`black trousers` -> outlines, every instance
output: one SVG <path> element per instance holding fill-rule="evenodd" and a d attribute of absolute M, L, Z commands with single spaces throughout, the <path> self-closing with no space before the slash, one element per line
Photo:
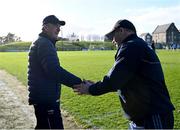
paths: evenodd
<path fill-rule="evenodd" d="M 54 103 L 56 104 L 36 104 L 34 105 L 35 113 L 37 121 L 37 125 L 36 125 L 35 129 L 64 129 L 62 120 L 61 113 L 59 105 L 59 103 Z"/>
<path fill-rule="evenodd" d="M 174 125 L 174 119 L 173 112 L 167 112 L 169 113 L 160 114 L 156 113 L 158 114 L 155 114 L 148 116 L 144 119 L 138 121 L 134 121 L 130 123 L 130 129 L 173 129 Z"/>

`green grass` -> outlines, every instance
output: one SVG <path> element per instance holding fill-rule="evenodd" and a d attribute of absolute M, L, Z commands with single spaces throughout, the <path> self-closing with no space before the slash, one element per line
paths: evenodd
<path fill-rule="evenodd" d="M 123 116 L 122 111 L 118 97 L 116 93 L 111 93 L 96 97 L 90 96 L 81 96 L 74 94 L 71 88 L 65 87 L 63 86 L 62 92 L 61 99 L 62 108 L 69 112 L 69 113 L 75 117 L 76 121 L 83 125 L 85 129 L 86 128 L 127 128 L 127 120 Z M 95 81 L 102 80 L 102 78 L 109 70 L 113 64 L 114 60 L 115 51 L 85 51 L 83 52 L 58 52 L 62 67 L 63 67 L 73 73 L 82 78 L 89 79 Z M 172 101 L 176 108 L 175 112 L 175 128 L 180 128 L 180 97 L 179 95 L 180 91 L 179 87 L 180 81 L 180 51 L 168 51 L 162 50 L 157 52 L 158 55 L 161 61 L 165 76 L 166 81 L 171 97 Z M 4 69 L 15 76 L 26 85 L 27 79 L 26 73 L 27 71 L 27 53 L 23 52 L 19 53 L 0 53 L 0 69 Z"/>

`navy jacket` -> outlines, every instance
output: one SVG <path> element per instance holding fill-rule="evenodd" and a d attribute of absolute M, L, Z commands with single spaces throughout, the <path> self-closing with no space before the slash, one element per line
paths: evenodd
<path fill-rule="evenodd" d="M 153 50 L 140 38 L 133 34 L 126 38 L 118 49 L 115 57 L 115 61 L 114 65 L 109 72 L 104 78 L 102 82 L 98 82 L 90 87 L 89 90 L 90 94 L 95 95 L 99 95 L 110 92 L 117 91 L 119 95 L 121 103 L 125 113 L 129 115 L 131 120 L 137 120 L 141 119 L 150 114 L 157 113 L 164 113 L 172 111 L 174 108 L 170 100 L 169 94 L 166 86 L 163 73 L 160 62 L 157 56 Z"/>
<path fill-rule="evenodd" d="M 60 92 L 61 84 L 63 84 L 67 86 L 72 87 L 73 85 L 81 83 L 81 79 L 69 72 L 62 68 L 60 65 L 55 46 L 55 41 L 49 38 L 46 34 L 42 33 L 40 35 L 39 33 L 39 38 L 34 42 L 32 44 L 30 48 L 29 54 L 29 58 L 28 63 L 29 61 L 28 69 L 28 73 L 29 99 L 29 103 L 32 104 L 42 104 L 55 103 L 60 97 Z"/>

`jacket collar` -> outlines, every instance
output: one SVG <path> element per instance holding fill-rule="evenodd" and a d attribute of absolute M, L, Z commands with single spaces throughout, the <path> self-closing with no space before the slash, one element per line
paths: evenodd
<path fill-rule="evenodd" d="M 126 43 L 126 42 L 131 40 L 138 37 L 137 36 L 136 34 L 132 34 L 130 35 L 123 40 L 122 43 L 122 44 Z"/>
<path fill-rule="evenodd" d="M 116 59 L 118 54 L 119 54 L 119 50 L 120 50 L 122 45 L 125 44 L 127 44 L 125 43 L 135 38 L 137 38 L 137 35 L 136 34 L 132 34 L 130 35 L 122 41 L 122 42 L 118 47 L 118 49 L 115 55 L 115 59 Z"/>
<path fill-rule="evenodd" d="M 55 40 L 49 37 L 46 33 L 42 32 L 39 34 L 39 36 L 44 37 L 50 40 L 53 44 L 55 47 L 55 45 L 57 41 L 58 40 Z"/>

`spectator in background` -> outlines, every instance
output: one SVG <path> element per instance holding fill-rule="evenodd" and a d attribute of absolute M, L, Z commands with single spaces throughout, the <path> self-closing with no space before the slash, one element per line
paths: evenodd
<path fill-rule="evenodd" d="M 154 51 L 155 51 L 155 44 L 153 40 L 152 39 L 152 43 L 151 46 Z"/>

